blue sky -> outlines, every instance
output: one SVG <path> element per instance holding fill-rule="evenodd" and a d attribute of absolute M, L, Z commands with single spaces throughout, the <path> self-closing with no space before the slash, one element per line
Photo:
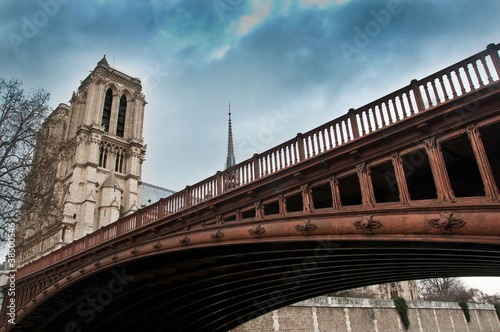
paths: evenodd
<path fill-rule="evenodd" d="M 356 108 L 409 83 L 411 79 L 423 77 L 486 48 L 487 44 L 500 42 L 499 0 L 447 0 L 435 1 L 287 0 L 277 1 L 247 0 L 174 1 L 156 0 L 24 0 L 0 1 L 0 77 L 21 79 L 26 89 L 42 87 L 52 94 L 50 104 L 54 109 L 61 102 L 67 103 L 71 95 L 105 53 L 111 66 L 142 80 L 147 101 L 144 134 L 147 150 L 143 171 L 143 181 L 178 190 L 212 175 L 224 167 L 227 145 L 227 103 L 231 100 L 236 158 L 238 162 L 343 114 L 350 108 Z"/>

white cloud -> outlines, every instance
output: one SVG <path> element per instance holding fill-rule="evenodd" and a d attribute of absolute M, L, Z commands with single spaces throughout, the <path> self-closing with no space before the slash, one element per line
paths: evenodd
<path fill-rule="evenodd" d="M 246 35 L 252 30 L 260 23 L 269 15 L 271 11 L 271 7 L 269 3 L 263 1 L 257 0 L 252 4 L 254 10 L 251 14 L 247 15 L 241 17 L 238 24 L 238 31 L 240 36 Z"/>
<path fill-rule="evenodd" d="M 472 288 L 476 288 L 490 295 L 499 294 L 500 292 L 500 277 L 464 277 L 460 278 L 466 285 L 467 287 Z"/>
<path fill-rule="evenodd" d="M 215 59 L 219 59 L 223 58 L 226 52 L 231 48 L 230 45 L 225 45 L 220 48 L 214 51 L 211 55 L 211 57 Z"/>
<path fill-rule="evenodd" d="M 328 0 L 302 0 L 299 4 L 303 7 L 308 7 L 316 5 L 317 6 L 320 8 L 324 8 L 331 5 L 335 3 L 339 5 L 341 5 L 349 1 L 350 0 L 334 0 L 336 1 Z"/>

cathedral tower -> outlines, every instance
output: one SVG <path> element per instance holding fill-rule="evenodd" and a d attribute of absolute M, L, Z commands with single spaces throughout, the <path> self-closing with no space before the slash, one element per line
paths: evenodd
<path fill-rule="evenodd" d="M 55 166 L 55 179 L 49 184 L 58 200 L 58 207 L 61 211 L 61 217 L 49 221 L 50 225 L 42 225 L 45 221 L 22 213 L 18 239 L 18 262 L 22 263 L 39 257 L 115 221 L 120 217 L 133 213 L 140 207 L 140 198 L 139 187 L 141 179 L 141 169 L 145 153 L 145 148 L 142 136 L 145 101 L 140 80 L 110 67 L 105 56 L 81 84 L 70 100 L 70 105 L 60 104 L 50 117 L 57 115 L 58 121 L 45 122 L 45 130 L 58 142 Z"/>

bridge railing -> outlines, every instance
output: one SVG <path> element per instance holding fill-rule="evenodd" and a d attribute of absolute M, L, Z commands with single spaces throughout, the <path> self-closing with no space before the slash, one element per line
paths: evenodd
<path fill-rule="evenodd" d="M 451 100 L 455 98 L 474 91 L 499 80 L 500 66 L 498 59 L 498 45 L 491 44 L 486 50 L 459 62 L 427 77 L 415 83 L 418 89 L 425 110 Z"/>
<path fill-rule="evenodd" d="M 157 204 L 161 205 L 160 206 L 159 212 L 161 217 L 174 213 L 183 209 L 186 205 L 185 200 L 185 196 L 183 191 L 176 193 L 166 198 L 161 199 Z"/>
<path fill-rule="evenodd" d="M 353 134 L 355 138 L 366 135 L 398 122 L 417 113 L 423 109 L 418 107 L 419 103 L 419 94 L 415 92 L 414 80 L 411 84 L 355 110 L 351 108 L 350 113 L 351 124 L 354 124 L 353 129 Z"/>
<path fill-rule="evenodd" d="M 407 86 L 402 88 L 357 109 L 350 109 L 348 113 L 296 137 L 240 163 L 207 179 L 201 181 L 155 203 L 98 230 L 44 257 L 21 268 L 18 272 L 18 278 L 101 243 L 167 217 L 239 187 L 253 182 L 360 137 L 367 135 L 419 113 L 453 100 L 462 95 L 473 92 L 499 80 L 500 70 L 499 44 L 490 44 L 485 50 L 418 81 L 414 80 Z"/>
<path fill-rule="evenodd" d="M 327 123 L 304 134 L 299 134 L 300 138 L 300 146 L 304 152 L 300 154 L 304 159 L 307 159 L 348 142 L 355 138 L 360 137 L 353 134 L 356 130 L 356 126 L 353 126 L 353 122 L 350 114 L 346 114 Z"/>

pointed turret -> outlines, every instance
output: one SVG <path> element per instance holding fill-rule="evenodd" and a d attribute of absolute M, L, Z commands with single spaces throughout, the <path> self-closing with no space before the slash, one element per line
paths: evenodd
<path fill-rule="evenodd" d="M 106 179 L 102 184 L 100 188 L 100 202 L 99 213 L 100 217 L 97 226 L 97 228 L 105 226 L 118 220 L 120 216 L 121 198 L 123 191 L 120 187 L 114 173 L 110 172 Z"/>
<path fill-rule="evenodd" d="M 228 143 L 227 158 L 225 166 L 225 170 L 232 167 L 236 164 L 235 160 L 234 149 L 232 132 L 231 113 L 230 102 L 228 103 L 229 111 L 228 116 L 229 114 L 228 129 Z"/>
<path fill-rule="evenodd" d="M 101 188 L 109 187 L 111 188 L 118 189 L 121 191 L 123 191 L 120 187 L 117 180 L 115 175 L 114 172 L 110 172 L 108 176 L 101 186 Z"/>
<path fill-rule="evenodd" d="M 109 66 L 109 65 L 106 58 L 106 55 L 104 55 L 104 57 L 99 61 L 97 65 L 100 66 L 110 67 Z"/>

